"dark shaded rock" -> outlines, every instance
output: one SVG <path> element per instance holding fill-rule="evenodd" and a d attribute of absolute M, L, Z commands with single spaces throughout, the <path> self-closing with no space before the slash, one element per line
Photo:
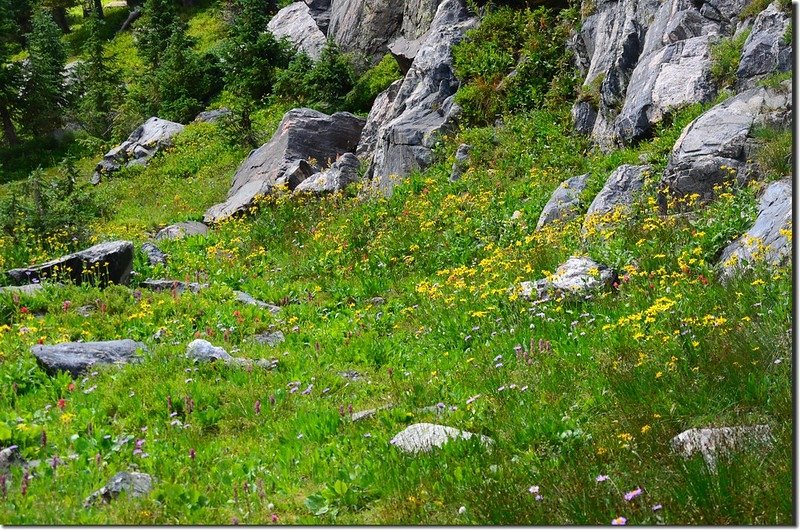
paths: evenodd
<path fill-rule="evenodd" d="M 330 23 L 331 11 L 331 0 L 305 0 L 306 5 L 308 5 L 310 14 L 315 21 L 319 29 L 326 35 L 327 35 Z"/>
<path fill-rule="evenodd" d="M 7 274 L 15 284 L 24 284 L 40 282 L 45 279 L 69 280 L 78 285 L 86 282 L 104 287 L 110 283 L 117 284 L 127 284 L 130 278 L 134 252 L 132 243 L 128 241 L 115 241 L 96 245 L 88 249 L 41 264 L 26 268 L 9 270 Z"/>
<path fill-rule="evenodd" d="M 256 198 L 268 194 L 277 186 L 286 185 L 292 190 L 314 173 L 326 168 L 342 154 L 356 150 L 365 121 L 349 113 L 337 113 L 331 116 L 309 109 L 295 109 L 288 112 L 270 141 L 251 153 L 236 172 L 227 200 L 209 209 L 205 215 L 205 222 L 217 223 L 244 211 L 252 205 Z M 314 168 L 307 162 L 313 160 Z"/>
<path fill-rule="evenodd" d="M 470 154 L 472 150 L 472 146 L 467 144 L 461 144 L 458 148 L 455 155 L 455 160 L 451 172 L 450 181 L 454 182 L 459 180 L 469 167 Z"/>
<path fill-rule="evenodd" d="M 770 448 L 773 442 L 772 432 L 768 425 L 725 427 L 715 428 L 689 429 L 675 436 L 670 443 L 673 450 L 685 458 L 689 458 L 695 454 L 701 454 L 710 470 L 715 471 L 718 456 L 752 448 Z"/>
<path fill-rule="evenodd" d="M 434 448 L 439 448 L 452 440 L 457 439 L 467 440 L 475 436 L 479 436 L 482 444 L 486 446 L 493 444 L 492 439 L 485 436 L 440 425 L 427 423 L 419 423 L 411 425 L 396 435 L 389 443 L 406 453 L 431 452 Z"/>
<path fill-rule="evenodd" d="M 167 255 L 162 251 L 155 245 L 151 243 L 144 243 L 141 248 L 143 253 L 147 256 L 149 264 L 154 266 L 159 264 L 166 265 L 167 263 Z"/>
<path fill-rule="evenodd" d="M 332 193 L 340 191 L 347 187 L 350 183 L 357 182 L 359 178 L 358 172 L 360 165 L 359 159 L 353 153 L 346 153 L 339 158 L 330 168 L 314 175 L 301 182 L 295 189 L 295 193 L 301 192 L 321 194 L 324 193 Z"/>
<path fill-rule="evenodd" d="M 192 221 L 188 221 L 168 226 L 159 231 L 156 236 L 156 240 L 175 239 L 180 239 L 187 237 L 198 235 L 206 235 L 209 229 L 208 226 L 203 223 Z"/>
<path fill-rule="evenodd" d="M 590 134 L 594 127 L 595 122 L 597 118 L 597 111 L 594 105 L 588 101 L 579 101 L 573 106 L 572 113 L 572 117 L 575 129 L 578 133 L 586 135 Z"/>
<path fill-rule="evenodd" d="M 297 1 L 282 9 L 268 22 L 268 29 L 277 39 L 286 38 L 300 50 L 304 51 L 310 57 L 315 60 L 319 58 L 321 52 L 326 43 L 325 33 L 320 29 L 310 7 L 305 2 Z"/>
<path fill-rule="evenodd" d="M 26 462 L 19 452 L 18 446 L 14 445 L 0 450 L 0 473 L 5 473 L 10 471 L 11 467 L 16 465 L 21 466 L 25 466 Z"/>
<path fill-rule="evenodd" d="M 452 101 L 459 84 L 453 71 L 452 47 L 463 39 L 466 31 L 476 25 L 477 20 L 469 17 L 467 10 L 459 0 L 445 0 L 439 7 L 428 34 L 398 90 L 390 111 L 380 113 L 381 124 L 377 126 L 377 140 L 373 158 L 367 176 L 371 181 L 368 191 L 379 195 L 390 196 L 398 179 L 404 178 L 414 171 L 428 167 L 433 161 L 432 149 L 438 136 L 454 126 L 460 111 Z"/>
<path fill-rule="evenodd" d="M 374 61 L 380 59 L 386 51 L 387 44 L 400 31 L 403 20 L 404 2 L 388 2 L 384 0 L 332 0 L 331 7 L 330 23 L 328 29 L 328 37 L 332 39 L 345 51 L 364 55 L 368 59 Z"/>
<path fill-rule="evenodd" d="M 157 292 L 170 291 L 174 291 L 180 294 L 187 290 L 193 293 L 197 293 L 201 290 L 207 288 L 209 284 L 201 284 L 193 282 L 189 283 L 180 281 L 164 279 L 148 279 L 140 284 L 141 288 L 152 290 Z"/>
<path fill-rule="evenodd" d="M 97 165 L 92 180 L 92 184 L 98 184 L 104 175 L 108 175 L 119 170 L 123 167 L 135 165 L 146 165 L 158 151 L 170 145 L 174 137 L 183 130 L 184 126 L 178 123 L 168 121 L 156 117 L 152 117 L 134 131 L 127 140 L 104 155 L 103 159 Z"/>
<path fill-rule="evenodd" d="M 53 345 L 35 345 L 31 347 L 31 352 L 36 358 L 40 366 L 50 375 L 55 375 L 61 371 L 69 372 L 73 377 L 77 377 L 79 374 L 97 364 L 125 364 L 136 361 L 136 354 L 138 350 L 146 351 L 145 344 L 128 339 L 102 342 L 72 343 L 65 343 Z"/>
<path fill-rule="evenodd" d="M 537 223 L 536 229 L 539 230 L 548 224 L 558 220 L 563 221 L 576 217 L 579 213 L 581 209 L 581 204 L 580 197 L 587 184 L 590 174 L 585 174 L 570 178 L 559 185 L 544 208 Z"/>
<path fill-rule="evenodd" d="M 227 108 L 219 108 L 221 109 L 216 109 L 204 111 L 199 113 L 194 120 L 194 122 L 201 123 L 215 123 L 231 115 L 231 110 Z"/>
<path fill-rule="evenodd" d="M 571 295 L 581 295 L 608 287 L 612 284 L 616 277 L 614 271 L 586 257 L 571 257 L 556 270 L 555 274 L 549 278 L 531 282 L 523 282 L 520 286 L 520 297 L 529 300 L 545 300 L 557 297 Z"/>
<path fill-rule="evenodd" d="M 115 475 L 101 488 L 90 495 L 84 502 L 84 507 L 90 507 L 99 501 L 107 503 L 115 499 L 123 492 L 132 497 L 144 497 L 148 495 L 152 488 L 152 477 L 146 473 L 124 472 L 120 472 Z"/>
<path fill-rule="evenodd" d="M 791 16 L 781 11 L 778 2 L 774 2 L 757 16 L 750 34 L 745 42 L 737 74 L 739 88 L 755 86 L 756 81 L 772 73 L 788 71 L 792 69 L 792 46 L 784 40 L 787 31 L 791 32 Z"/>
<path fill-rule="evenodd" d="M 280 331 L 276 331 L 274 332 L 265 332 L 254 336 L 253 339 L 255 342 L 273 347 L 275 347 L 279 345 L 285 341 L 285 335 Z"/>
<path fill-rule="evenodd" d="M 267 303 L 260 300 L 256 299 L 247 293 L 240 291 L 234 291 L 235 296 L 237 301 L 248 305 L 252 305 L 266 309 L 272 314 L 276 314 L 280 312 L 281 308 L 276 305 Z"/>
<path fill-rule="evenodd" d="M 766 189 L 760 199 L 758 216 L 753 226 L 741 237 L 725 248 L 720 259 L 722 278 L 727 279 L 756 261 L 763 261 L 771 265 L 777 265 L 790 259 L 792 254 L 792 244 L 787 235 L 791 233 L 792 225 L 792 202 L 793 188 L 791 179 L 787 178 L 772 183 Z"/>
<path fill-rule="evenodd" d="M 778 89 L 758 88 L 745 91 L 713 107 L 687 126 L 672 151 L 662 182 L 668 193 L 678 197 L 697 193 L 703 201 L 712 198 L 714 185 L 737 181 L 742 183 L 752 177 L 754 169 L 748 162 L 752 132 L 755 126 L 766 125 L 787 127 L 791 123 L 792 109 L 791 81 L 786 81 Z"/>

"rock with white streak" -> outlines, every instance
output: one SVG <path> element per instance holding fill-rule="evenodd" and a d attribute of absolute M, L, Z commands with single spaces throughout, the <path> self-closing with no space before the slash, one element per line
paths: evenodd
<path fill-rule="evenodd" d="M 685 458 L 689 458 L 696 454 L 701 454 L 709 468 L 713 471 L 715 470 L 718 456 L 751 448 L 759 448 L 763 449 L 771 447 L 773 440 L 771 429 L 768 425 L 756 425 L 752 426 L 722 427 L 718 428 L 689 429 L 674 437 L 670 443 L 673 450 Z"/>
<path fill-rule="evenodd" d="M 462 431 L 451 427 L 441 425 L 426 423 L 418 423 L 411 425 L 396 435 L 390 442 L 390 444 L 407 453 L 431 452 L 434 448 L 439 448 L 453 440 L 468 440 L 475 436 L 479 436 L 481 443 L 486 446 L 493 444 L 491 438 L 466 431 Z"/>

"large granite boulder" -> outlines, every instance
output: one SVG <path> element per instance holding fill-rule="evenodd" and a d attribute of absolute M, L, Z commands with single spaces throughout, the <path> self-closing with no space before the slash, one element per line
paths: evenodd
<path fill-rule="evenodd" d="M 52 345 L 35 345 L 31 347 L 31 352 L 36 358 L 39 365 L 50 375 L 55 375 L 60 371 L 69 372 L 74 378 L 96 364 L 126 364 L 135 361 L 137 351 L 146 349 L 144 344 L 129 339 L 101 342 L 93 342 L 81 343 L 77 342 Z"/>
<path fill-rule="evenodd" d="M 688 459 L 696 454 L 701 454 L 711 472 L 716 470 L 717 457 L 728 454 L 734 451 L 741 451 L 750 448 L 769 448 L 773 442 L 772 432 L 768 424 L 751 426 L 724 427 L 714 428 L 689 429 L 675 436 L 670 443 L 673 451 Z"/>
<path fill-rule="evenodd" d="M 357 182 L 359 177 L 358 172 L 360 165 L 359 159 L 353 153 L 346 153 L 339 158 L 330 168 L 314 175 L 310 177 L 298 185 L 294 191 L 295 193 L 302 192 L 320 194 L 337 192 L 342 190 L 351 183 Z"/>
<path fill-rule="evenodd" d="M 6 271 L 13 283 L 19 285 L 39 282 L 44 279 L 50 278 L 61 281 L 69 280 L 79 285 L 85 282 L 96 285 L 105 286 L 111 283 L 116 284 L 126 284 L 130 281 L 134 252 L 134 248 L 132 243 L 128 241 L 115 241 L 96 245 L 85 250 L 64 256 L 60 258 L 38 265 Z"/>
<path fill-rule="evenodd" d="M 487 446 L 493 443 L 492 439 L 488 437 L 442 425 L 426 423 L 419 423 L 411 425 L 396 435 L 389 443 L 406 453 L 431 452 L 434 448 L 439 448 L 451 441 L 455 439 L 467 440 L 475 436 L 479 436 L 482 444 Z"/>
<path fill-rule="evenodd" d="M 537 223 L 536 230 L 540 230 L 545 226 L 556 221 L 565 221 L 575 217 L 579 214 L 581 206 L 581 195 L 586 187 L 590 174 L 586 174 L 573 177 L 561 183 L 554 192 L 540 215 Z"/>
<path fill-rule="evenodd" d="M 98 184 L 104 175 L 108 175 L 124 167 L 136 165 L 146 165 L 155 154 L 162 149 L 171 145 L 174 137 L 184 129 L 184 125 L 155 117 L 152 117 L 134 131 L 127 140 L 104 155 L 103 159 L 97 164 L 92 179 L 92 184 Z"/>
<path fill-rule="evenodd" d="M 612 212 L 619 207 L 627 207 L 633 204 L 636 195 L 643 189 L 646 177 L 651 174 L 652 168 L 647 165 L 636 166 L 625 164 L 616 169 L 608 178 L 603 188 L 593 200 L 587 211 L 587 220 L 591 217 L 597 218 L 605 214 Z"/>
<path fill-rule="evenodd" d="M 791 178 L 787 178 L 768 185 L 760 200 L 758 216 L 753 226 L 741 237 L 725 248 L 720 259 L 722 278 L 728 279 L 739 271 L 757 261 L 762 261 L 774 266 L 791 258 L 792 252 L 791 240 L 787 236 L 791 234 L 792 224 L 792 200 L 793 188 Z"/>
<path fill-rule="evenodd" d="M 226 201 L 207 210 L 204 219 L 207 223 L 217 223 L 242 212 L 251 206 L 258 197 L 268 194 L 276 187 L 286 185 L 292 191 L 305 179 L 328 167 L 342 154 L 355 151 L 365 122 L 352 114 L 341 112 L 330 116 L 311 109 L 303 108 L 288 111 L 270 141 L 252 152 L 237 170 Z"/>
<path fill-rule="evenodd" d="M 328 37 L 333 39 L 344 51 L 363 55 L 369 60 L 374 61 L 378 60 L 384 55 L 388 43 L 399 31 L 403 22 L 404 2 L 399 1 L 373 0 L 332 0 L 331 7 L 330 24 L 328 28 Z"/>
<path fill-rule="evenodd" d="M 299 1 L 293 3 L 282 9 L 268 23 L 268 30 L 277 38 L 287 38 L 292 44 L 315 60 L 319 58 L 320 54 L 326 43 L 326 37 L 324 33 L 319 27 L 316 20 L 312 15 L 312 10 L 305 2 Z"/>
<path fill-rule="evenodd" d="M 756 88 L 745 91 L 717 105 L 696 119 L 687 126 L 676 143 L 661 183 L 672 196 L 682 196 L 696 193 L 704 200 L 712 198 L 714 185 L 734 181 L 743 182 L 757 174 L 757 168 L 748 161 L 756 144 L 751 138 L 754 128 L 761 126 L 789 127 L 792 115 L 792 103 L 791 80 L 776 88 Z"/>
<path fill-rule="evenodd" d="M 453 71 L 452 47 L 463 39 L 467 30 L 475 26 L 477 19 L 470 17 L 467 10 L 459 0 L 445 0 L 439 7 L 428 34 L 399 88 L 389 111 L 379 113 L 373 117 L 382 121 L 377 127 L 377 140 L 372 162 L 366 176 L 371 179 L 370 191 L 385 196 L 391 195 L 398 178 L 406 178 L 412 171 L 428 167 L 433 161 L 432 149 L 438 135 L 452 127 L 458 114 L 458 108 L 452 101 L 459 84 Z M 376 124 L 367 124 L 371 131 Z M 379 103 L 386 104 L 385 98 Z"/>
<path fill-rule="evenodd" d="M 152 478 L 149 474 L 134 472 L 119 472 L 109 479 L 105 486 L 91 494 L 84 502 L 84 507 L 88 508 L 98 502 L 108 503 L 116 498 L 124 492 L 131 497 L 144 497 L 148 495 L 152 489 Z"/>
<path fill-rule="evenodd" d="M 534 282 L 524 282 L 520 284 L 519 294 L 521 298 L 528 300 L 546 300 L 556 297 L 572 295 L 583 295 L 609 286 L 615 281 L 617 276 L 613 270 L 586 257 L 571 257 L 564 264 L 560 265 L 554 274 L 548 278 L 541 279 Z"/>
<path fill-rule="evenodd" d="M 792 45 L 785 40 L 786 33 L 791 31 L 791 15 L 782 11 L 777 2 L 773 2 L 756 17 L 750 34 L 745 42 L 737 72 L 738 84 L 739 88 L 751 87 L 755 85 L 758 80 L 772 73 L 792 70 Z"/>

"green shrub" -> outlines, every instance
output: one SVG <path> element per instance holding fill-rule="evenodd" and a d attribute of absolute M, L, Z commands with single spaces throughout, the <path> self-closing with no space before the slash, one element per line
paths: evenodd
<path fill-rule="evenodd" d="M 754 135 L 760 142 L 755 155 L 755 160 L 761 170 L 768 179 L 775 179 L 792 174 L 793 137 L 791 129 L 785 129 L 773 127 L 763 127 L 756 130 Z"/>
<path fill-rule="evenodd" d="M 393 82 L 403 77 L 396 60 L 391 54 L 386 54 L 382 60 L 376 65 L 364 73 L 356 82 L 353 88 L 345 98 L 345 103 L 348 110 L 355 112 L 369 112 L 376 97 L 390 86 Z"/>
<path fill-rule="evenodd" d="M 736 74 L 741 58 L 743 47 L 746 40 L 749 35 L 750 31 L 746 30 L 739 35 L 734 37 L 724 38 L 712 46 L 711 51 L 712 62 L 711 69 L 711 75 L 721 89 L 733 87 L 736 81 Z"/>

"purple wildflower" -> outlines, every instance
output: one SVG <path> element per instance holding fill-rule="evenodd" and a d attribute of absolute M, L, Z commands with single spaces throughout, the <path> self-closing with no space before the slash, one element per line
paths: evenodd
<path fill-rule="evenodd" d="M 598 483 L 607 481 L 609 478 L 609 476 L 600 474 L 595 479 Z"/>
<path fill-rule="evenodd" d="M 652 506 L 652 511 L 658 511 L 662 509 L 664 507 L 660 504 L 656 504 Z"/>
<path fill-rule="evenodd" d="M 636 489 L 629 492 L 624 495 L 624 499 L 627 501 L 631 501 L 642 494 L 643 492 L 642 488 L 637 487 Z"/>
<path fill-rule="evenodd" d="M 612 520 L 611 523 L 612 526 L 617 526 L 626 525 L 628 520 L 624 517 L 620 516 Z"/>
<path fill-rule="evenodd" d="M 256 400 L 255 404 L 254 405 L 254 409 L 256 414 L 260 414 L 261 410 L 261 404 L 260 400 Z"/>

